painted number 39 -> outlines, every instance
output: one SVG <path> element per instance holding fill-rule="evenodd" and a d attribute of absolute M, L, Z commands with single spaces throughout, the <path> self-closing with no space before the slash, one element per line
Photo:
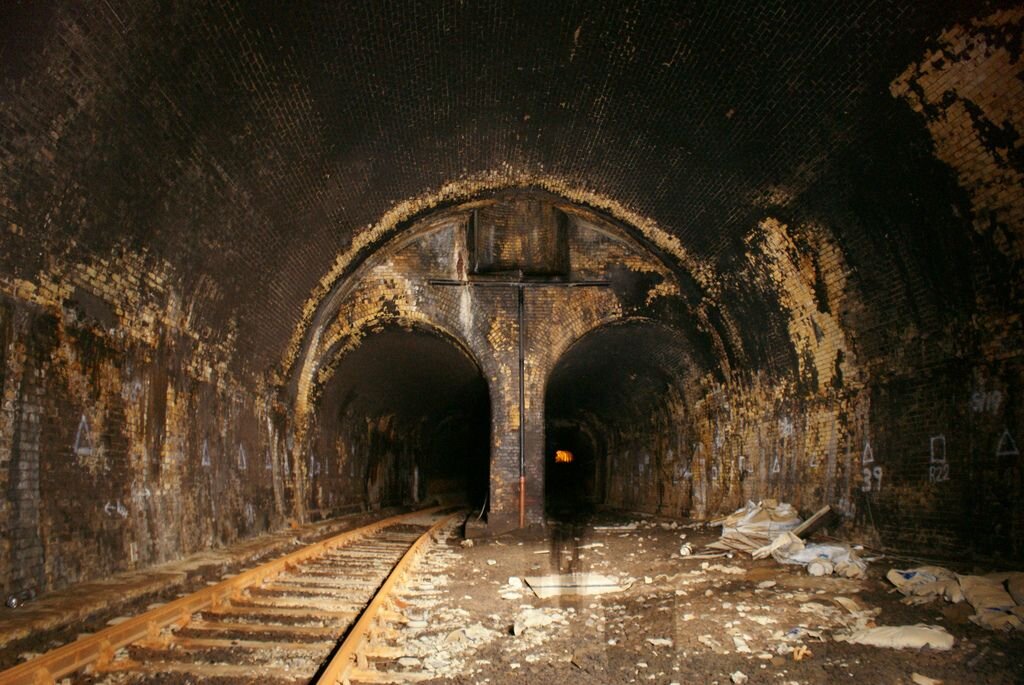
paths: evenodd
<path fill-rule="evenodd" d="M 862 491 L 866 492 L 877 491 L 881 489 L 883 470 L 881 466 L 865 467 L 862 470 Z"/>

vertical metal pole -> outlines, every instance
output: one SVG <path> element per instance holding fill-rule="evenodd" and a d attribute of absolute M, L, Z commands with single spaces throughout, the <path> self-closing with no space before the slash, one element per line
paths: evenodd
<path fill-rule="evenodd" d="M 524 378 L 525 370 L 525 312 L 524 299 L 525 289 L 521 284 L 517 286 L 518 300 L 518 348 L 519 360 L 518 364 L 519 374 L 519 486 L 519 528 L 525 528 L 526 488 L 525 455 L 525 440 L 526 434 L 525 419 L 525 382 Z"/>

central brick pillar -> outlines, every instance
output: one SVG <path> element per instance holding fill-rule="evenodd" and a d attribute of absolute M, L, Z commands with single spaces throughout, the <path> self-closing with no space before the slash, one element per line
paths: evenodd
<path fill-rule="evenodd" d="M 501 303 L 488 336 L 499 373 L 491 379 L 492 420 L 491 505 L 487 528 L 493 534 L 544 523 L 544 374 L 534 372 L 533 351 L 540 342 L 533 333 L 535 317 L 531 310 L 531 290 L 550 282 L 559 282 L 568 275 L 567 217 L 551 204 L 532 197 L 521 197 L 477 209 L 473 214 L 467 233 L 467 245 L 470 255 L 471 277 L 487 290 L 501 290 Z"/>
<path fill-rule="evenodd" d="M 524 303 L 525 335 L 523 341 L 525 372 L 522 385 L 522 404 L 520 400 L 520 381 L 519 344 L 520 336 L 518 294 L 517 289 L 511 288 L 502 294 L 501 314 L 493 319 L 492 328 L 497 344 L 492 352 L 502 373 L 491 379 L 491 427 L 490 512 L 488 516 L 488 533 L 497 534 L 520 528 L 520 445 L 522 439 L 525 483 L 524 524 L 530 526 L 544 524 L 544 414 L 543 405 L 544 379 L 542 374 L 535 373 L 531 353 L 529 302 L 528 291 Z"/>

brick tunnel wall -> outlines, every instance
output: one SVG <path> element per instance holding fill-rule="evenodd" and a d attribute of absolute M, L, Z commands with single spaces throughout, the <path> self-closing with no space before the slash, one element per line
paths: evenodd
<path fill-rule="evenodd" d="M 182 2 L 165 11 L 143 2 L 9 4 L 0 65 L 0 382 L 1 574 L 8 592 L 32 585 L 45 589 L 172 557 L 364 501 L 366 484 L 315 470 L 317 454 L 294 400 L 295 365 L 329 293 L 352 276 L 367 256 L 431 211 L 506 188 L 536 187 L 622 223 L 672 270 L 680 291 L 675 305 L 643 313 L 680 330 L 679 362 L 660 408 L 606 434 L 609 503 L 676 514 L 710 515 L 756 497 L 780 496 L 808 509 L 830 500 L 859 532 L 886 546 L 939 554 L 1020 557 L 1024 554 L 1022 350 L 1021 35 L 1024 12 L 1015 2 L 849 3 L 829 8 L 796 3 L 639 6 L 425 3 L 421 12 L 342 8 L 283 12 L 276 3 Z M 584 330 L 537 342 L 527 373 L 539 384 Z M 478 340 L 500 350 L 507 340 L 481 316 L 471 322 Z M 468 312 L 454 291 L 437 300 L 451 322 Z M 572 315 L 551 293 L 533 304 L 571 323 Z M 486 380 L 513 378 L 496 360 L 479 360 Z M 509 440 L 498 447 L 499 471 L 515 459 Z M 542 423 L 542 393 L 530 422 Z M 366 302 L 370 319 L 384 303 Z"/>
<path fill-rule="evenodd" d="M 190 341 L 174 331 L 162 330 L 153 341 L 136 340 L 101 327 L 65 300 L 58 314 L 38 303 L 6 299 L 0 303 L 0 334 L 3 344 L 3 399 L 0 435 L 5 533 L 0 549 L 5 591 L 54 587 L 175 558 L 189 552 L 220 545 L 281 526 L 285 516 L 278 434 L 266 403 L 246 389 L 213 371 L 204 377 L 190 369 Z"/>

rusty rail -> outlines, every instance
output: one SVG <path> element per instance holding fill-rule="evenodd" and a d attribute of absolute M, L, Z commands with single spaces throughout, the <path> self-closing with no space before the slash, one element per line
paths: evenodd
<path fill-rule="evenodd" d="M 391 593 L 401 581 L 417 557 L 421 549 L 429 540 L 432 534 L 449 523 L 461 514 L 456 513 L 442 519 L 417 539 L 396 565 L 373 599 L 367 606 L 329 662 L 323 669 L 319 678 L 314 681 L 315 685 L 335 685 L 343 680 L 355 663 L 358 653 L 379 612 L 383 609 L 390 598 Z"/>
<path fill-rule="evenodd" d="M 447 507 L 434 507 L 414 512 L 390 517 L 309 545 L 301 549 L 238 574 L 219 583 L 178 599 L 58 648 L 0 673 L 0 685 L 51 685 L 61 678 L 92 664 L 104 666 L 112 661 L 114 653 L 122 647 L 148 638 L 155 640 L 163 628 L 173 624 L 180 627 L 189 623 L 193 614 L 207 609 L 216 608 L 245 589 L 304 561 L 324 554 L 330 549 L 354 542 L 407 519 L 436 512 Z M 419 546 L 422 537 L 413 546 Z"/>

